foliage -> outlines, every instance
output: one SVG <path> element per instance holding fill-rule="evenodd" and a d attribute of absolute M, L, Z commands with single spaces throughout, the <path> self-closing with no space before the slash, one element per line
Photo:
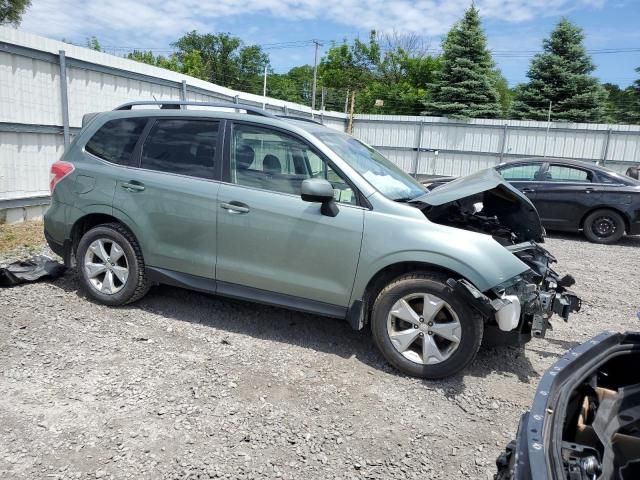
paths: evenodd
<path fill-rule="evenodd" d="M 543 41 L 543 53 L 537 55 L 533 58 L 528 73 L 529 83 L 518 86 L 512 108 L 512 115 L 517 118 L 543 120 L 547 118 L 549 105 L 551 102 L 551 119 L 559 121 L 582 122 L 597 122 L 603 120 L 607 92 L 591 74 L 595 70 L 595 66 L 583 45 L 584 36 L 581 28 L 562 18 L 549 37 Z"/>
<path fill-rule="evenodd" d="M 494 64 L 488 50 L 486 37 L 482 29 L 478 11 L 473 4 L 465 13 L 463 19 L 452 27 L 442 45 L 443 51 L 441 62 L 442 66 L 432 93 L 432 100 L 427 102 L 425 114 L 444 116 L 455 118 L 495 118 L 500 116 L 501 109 L 498 92 L 496 88 L 496 77 L 493 70 Z"/>
<path fill-rule="evenodd" d="M 258 45 L 244 45 L 240 39 L 227 33 L 213 34 L 201 34 L 193 31 L 178 39 L 173 45 L 176 49 L 175 55 L 179 64 L 184 65 L 189 63 L 189 56 L 198 51 L 200 58 L 198 68 L 200 72 L 198 77 L 211 82 L 231 88 L 256 93 L 261 93 L 262 87 L 262 78 L 265 66 L 269 64 L 269 58 Z"/>
<path fill-rule="evenodd" d="M 0 25 L 9 24 L 17 26 L 21 23 L 22 17 L 26 10 L 31 4 L 31 0 L 0 0 Z"/>
<path fill-rule="evenodd" d="M 92 37 L 88 38 L 86 44 L 87 48 L 100 52 L 102 51 L 102 48 L 96 36 L 90 36 Z"/>

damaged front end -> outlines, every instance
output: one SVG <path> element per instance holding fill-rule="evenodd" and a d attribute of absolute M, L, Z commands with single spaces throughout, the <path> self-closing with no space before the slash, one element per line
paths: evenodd
<path fill-rule="evenodd" d="M 551 326 L 549 319 L 555 313 L 567 321 L 570 313 L 579 311 L 582 301 L 568 289 L 576 282 L 570 275 L 561 276 L 551 268 L 556 259 L 538 243 L 544 242 L 545 233 L 536 210 L 528 198 L 509 184 L 494 170 L 490 169 L 448 183 L 416 199 L 412 203 L 422 210 L 426 217 L 434 223 L 490 235 L 507 250 L 529 267 L 527 271 L 496 286 L 489 291 L 481 292 L 466 280 L 449 279 L 449 286 L 464 298 L 486 318 L 485 345 L 524 343 L 533 337 L 542 338 Z"/>

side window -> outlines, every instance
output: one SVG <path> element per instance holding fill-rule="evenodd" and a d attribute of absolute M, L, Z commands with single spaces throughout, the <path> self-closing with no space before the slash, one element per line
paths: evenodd
<path fill-rule="evenodd" d="M 584 182 L 592 182 L 592 175 L 585 170 L 559 165 L 550 165 L 549 169 L 550 177 L 547 181 Z"/>
<path fill-rule="evenodd" d="M 214 162 L 219 124 L 215 121 L 188 119 L 160 119 L 155 122 L 146 139 L 142 149 L 141 168 L 208 179 L 214 179 Z"/>
<path fill-rule="evenodd" d="M 342 203 L 357 204 L 357 198 L 348 183 L 305 143 L 291 136 L 270 129 L 248 125 L 236 124 L 233 129 L 231 152 L 231 181 L 236 184 L 296 195 L 300 194 L 302 181 L 308 178 L 325 178 L 333 185 L 335 200 Z"/>
<path fill-rule="evenodd" d="M 147 122 L 147 118 L 122 118 L 108 121 L 95 133 L 85 146 L 85 150 L 91 154 L 110 162 L 126 166 L 133 166 L 132 154 L 139 137 L 143 130 Z"/>
<path fill-rule="evenodd" d="M 500 173 L 506 181 L 531 181 L 538 180 L 536 173 L 540 170 L 541 164 L 517 164 L 519 165 L 507 166 L 499 170 Z"/>

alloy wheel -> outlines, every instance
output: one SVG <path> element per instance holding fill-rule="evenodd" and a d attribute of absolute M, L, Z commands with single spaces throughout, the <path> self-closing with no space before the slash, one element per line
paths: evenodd
<path fill-rule="evenodd" d="M 126 284 L 129 274 L 129 266 L 123 248 L 116 242 L 108 238 L 101 238 L 92 242 L 87 249 L 84 259 L 84 269 L 89 282 L 94 289 L 103 294 L 110 295 L 118 293 Z"/>
<path fill-rule="evenodd" d="M 447 360 L 459 347 L 461 339 L 461 324 L 453 308 L 445 301 L 436 295 L 424 293 L 415 293 L 403 297 L 394 304 L 387 317 L 387 331 L 392 344 L 396 350 L 409 360 L 418 364 L 431 365 L 437 364 Z"/>

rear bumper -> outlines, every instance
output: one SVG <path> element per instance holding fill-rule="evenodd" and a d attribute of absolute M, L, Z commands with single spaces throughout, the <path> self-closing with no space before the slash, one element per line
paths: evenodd
<path fill-rule="evenodd" d="M 54 253 L 62 258 L 66 266 L 68 266 L 70 243 L 68 240 L 61 242 L 54 240 L 52 236 L 45 229 L 44 234 L 46 240 L 49 247 Z"/>

